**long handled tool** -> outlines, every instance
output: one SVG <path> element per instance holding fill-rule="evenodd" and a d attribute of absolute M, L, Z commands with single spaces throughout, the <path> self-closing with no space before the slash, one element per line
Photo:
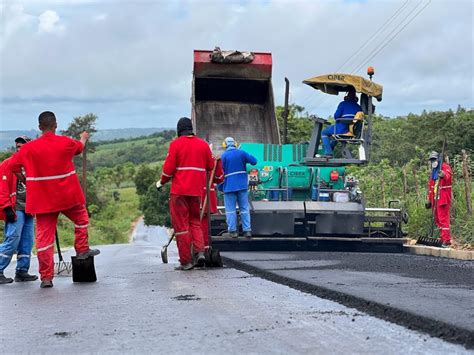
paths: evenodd
<path fill-rule="evenodd" d="M 206 193 L 203 204 L 200 214 L 200 221 L 202 221 L 208 202 L 210 194 L 210 189 L 213 183 L 215 172 L 217 165 L 217 159 L 215 159 L 213 168 L 211 172 L 211 174 L 207 182 L 207 188 Z"/>
<path fill-rule="evenodd" d="M 58 254 L 59 262 L 55 263 L 54 266 L 54 271 L 55 275 L 60 276 L 71 277 L 72 275 L 72 264 L 73 263 L 64 261 L 61 251 L 60 247 L 59 238 L 57 230 L 55 232 L 55 237 L 57 250 Z"/>
<path fill-rule="evenodd" d="M 212 187 L 216 169 L 217 167 L 218 159 L 216 159 L 214 163 L 213 169 L 210 176 L 208 180 L 205 199 L 202 208 L 200 218 L 201 222 L 204 215 L 204 211 L 207 210 L 208 222 L 208 245 L 205 251 L 206 262 L 206 266 L 211 267 L 222 267 L 223 265 L 219 250 L 212 248 L 211 223 L 211 209 L 209 201 L 210 201 L 210 197 L 211 187 Z"/>

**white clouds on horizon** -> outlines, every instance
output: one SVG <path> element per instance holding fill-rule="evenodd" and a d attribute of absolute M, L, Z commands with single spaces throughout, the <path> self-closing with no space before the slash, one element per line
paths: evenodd
<path fill-rule="evenodd" d="M 191 1 L 172 2 L 124 1 L 119 3 L 75 0 L 73 6 L 65 6 L 69 1 L 34 1 L 32 5 L 4 5 L 1 16 L 7 20 L 0 33 L 3 45 L 0 49 L 2 78 L 1 87 L 4 100 L 0 113 L 6 117 L 37 116 L 36 106 L 27 107 L 30 98 L 70 98 L 77 101 L 72 107 L 90 106 L 102 113 L 101 120 L 108 120 L 109 127 L 119 122 L 114 117 L 136 114 L 148 118 L 152 123 L 156 115 L 165 124 L 190 111 L 192 49 L 212 49 L 216 44 L 222 48 L 273 52 L 274 63 L 273 80 L 276 103 L 283 101 L 283 77 L 291 79 L 292 101 L 325 116 L 333 113 L 339 97 L 327 97 L 301 84 L 302 80 L 312 76 L 335 71 L 404 1 L 382 2 L 371 0 L 365 2 L 323 1 L 214 2 L 206 3 Z M 377 70 L 374 80 L 384 85 L 384 101 L 378 105 L 379 112 L 394 115 L 416 111 L 454 107 L 459 103 L 469 107 L 473 103 L 472 34 L 472 3 L 465 1 L 450 2 L 434 1 L 371 62 Z M 350 71 L 364 56 L 360 55 L 342 69 Z M 58 100 L 58 106 L 66 108 L 64 101 Z M 143 112 L 140 111 L 139 101 L 143 101 Z M 38 28 L 42 29 L 42 36 L 37 35 Z M 365 66 L 358 74 L 364 75 Z"/>

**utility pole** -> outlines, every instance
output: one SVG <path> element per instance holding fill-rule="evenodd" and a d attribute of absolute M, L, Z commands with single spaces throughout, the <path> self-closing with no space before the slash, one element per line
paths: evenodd
<path fill-rule="evenodd" d="M 84 196 L 87 200 L 87 143 L 86 141 L 82 154 L 82 187 L 84 195 Z"/>
<path fill-rule="evenodd" d="M 288 78 L 285 77 L 285 99 L 283 117 L 283 144 L 287 144 L 288 142 L 288 119 L 289 111 L 288 107 L 289 95 L 289 82 Z"/>
<path fill-rule="evenodd" d="M 465 188 L 466 206 L 468 215 L 472 215 L 471 193 L 471 183 L 470 178 L 467 161 L 467 154 L 465 150 L 463 148 L 462 153 L 462 160 L 463 172 Z"/>

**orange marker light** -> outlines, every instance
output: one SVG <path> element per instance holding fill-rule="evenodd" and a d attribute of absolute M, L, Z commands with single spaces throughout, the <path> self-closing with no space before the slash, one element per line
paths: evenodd
<path fill-rule="evenodd" d="M 374 75 L 374 68 L 371 66 L 370 65 L 367 69 L 367 74 L 370 76 Z"/>

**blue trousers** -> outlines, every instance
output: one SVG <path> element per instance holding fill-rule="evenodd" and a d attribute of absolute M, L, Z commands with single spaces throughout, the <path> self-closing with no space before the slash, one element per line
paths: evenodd
<path fill-rule="evenodd" d="M 322 130 L 321 135 L 324 150 L 324 154 L 328 155 L 332 155 L 333 154 L 333 150 L 337 142 L 335 140 L 331 140 L 330 138 L 335 132 L 335 125 L 331 125 Z"/>
<path fill-rule="evenodd" d="M 33 245 L 34 231 L 34 220 L 33 216 L 27 214 L 23 211 L 16 211 L 17 219 L 14 223 L 5 222 L 4 240 L 2 244 L 0 244 L 0 273 L 2 273 L 9 264 L 14 253 L 17 252 L 17 259 L 16 272 L 26 272 L 29 270 L 31 253 Z"/>
<path fill-rule="evenodd" d="M 224 199 L 226 215 L 226 220 L 228 227 L 228 232 L 234 232 L 238 231 L 237 216 L 236 205 L 238 204 L 239 208 L 242 226 L 244 232 L 251 231 L 250 213 L 249 206 L 248 194 L 248 190 L 239 190 L 241 191 L 229 192 L 224 194 Z"/>

